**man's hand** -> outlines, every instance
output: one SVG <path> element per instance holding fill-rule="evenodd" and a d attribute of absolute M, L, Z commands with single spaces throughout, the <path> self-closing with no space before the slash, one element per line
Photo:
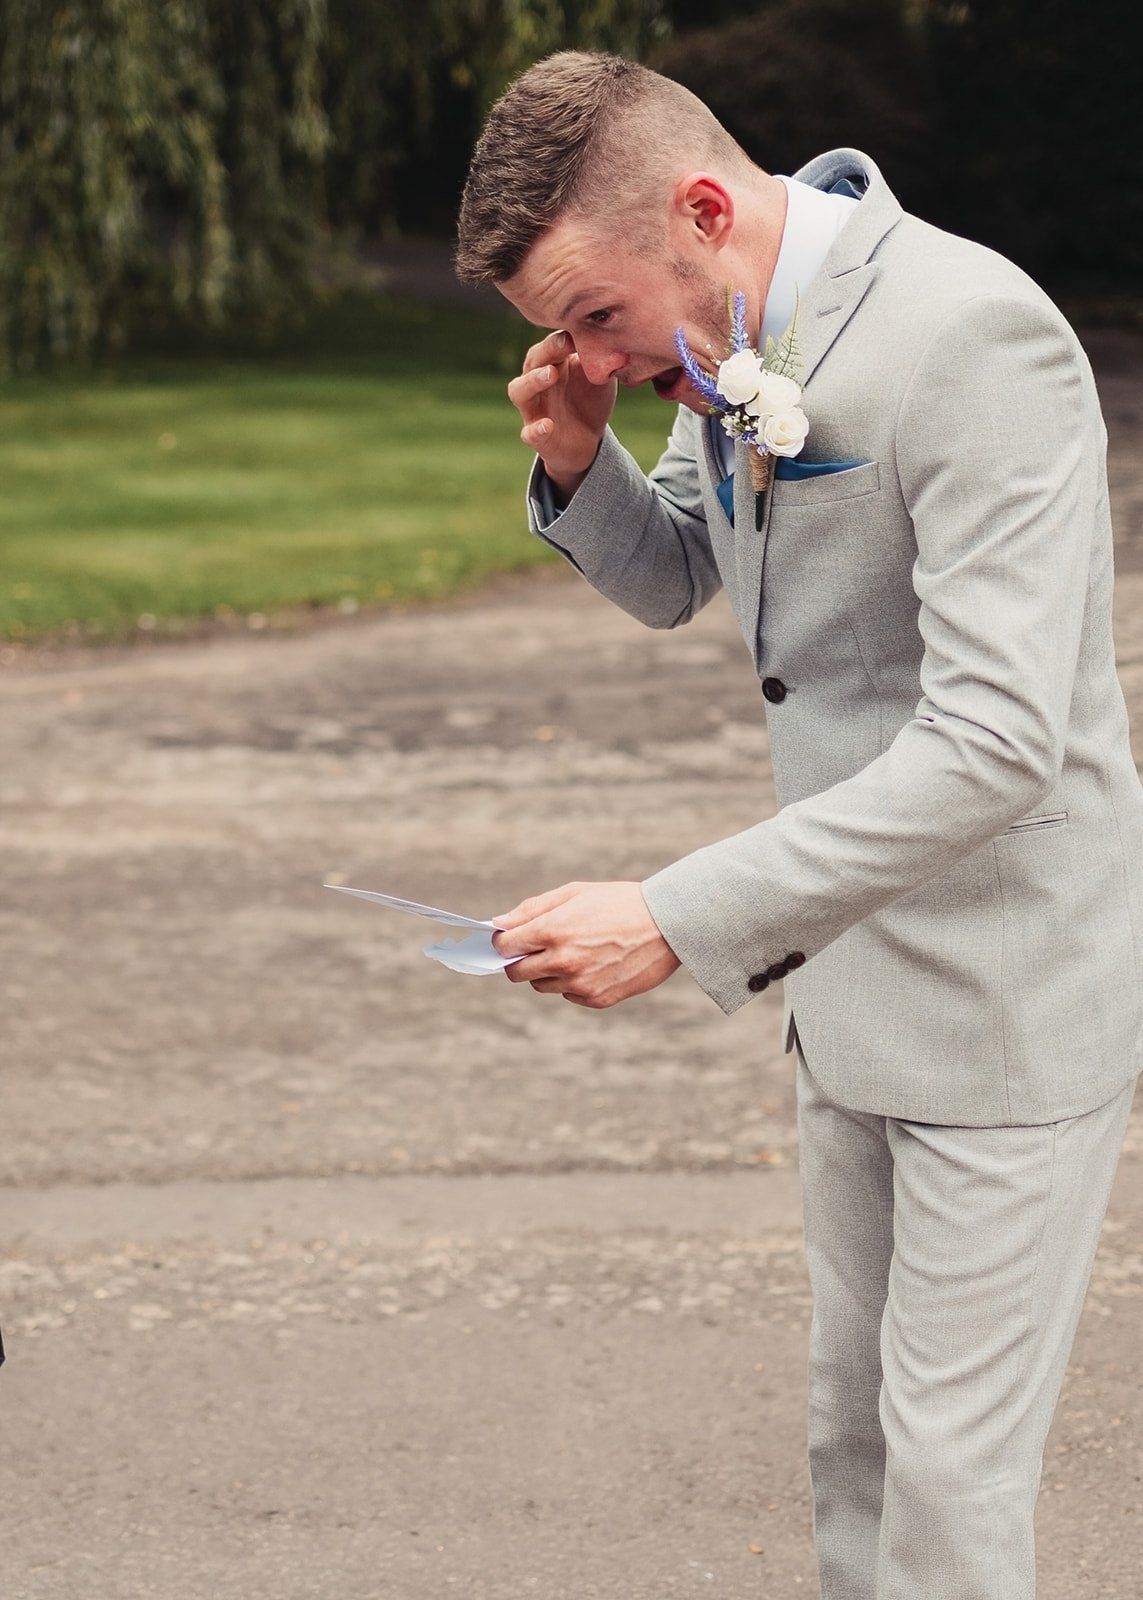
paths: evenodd
<path fill-rule="evenodd" d="M 638 882 L 573 882 L 524 901 L 510 911 L 490 919 L 501 929 L 492 935 L 493 946 L 501 955 L 525 955 L 504 970 L 512 982 L 528 981 L 539 992 L 562 994 L 565 999 L 590 1008 L 602 1010 L 663 983 L 681 964 L 663 938 L 646 905 Z"/>
<path fill-rule="evenodd" d="M 569 499 L 593 463 L 616 402 L 618 383 L 613 377 L 602 383 L 593 383 L 586 377 L 570 334 L 558 329 L 527 350 L 520 375 L 508 382 L 507 393 L 523 420 L 519 438 L 542 458 L 549 477 Z"/>

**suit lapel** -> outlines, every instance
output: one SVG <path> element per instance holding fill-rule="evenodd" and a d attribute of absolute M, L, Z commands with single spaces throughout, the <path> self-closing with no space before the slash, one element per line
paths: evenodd
<path fill-rule="evenodd" d="M 876 276 L 877 266 L 870 261 L 834 279 L 822 271 L 815 278 L 799 310 L 799 340 L 804 357 L 801 379 L 804 391 L 815 370 L 843 330 Z M 756 640 L 762 603 L 762 574 L 772 510 L 773 475 L 761 508 L 761 528 L 756 528 L 756 493 L 751 480 L 747 446 L 737 443 L 734 488 L 736 564 L 750 637 Z M 804 403 L 813 431 L 813 388 L 806 393 Z"/>
<path fill-rule="evenodd" d="M 875 279 L 878 269 L 876 262 L 868 261 L 833 276 L 825 270 L 816 276 L 799 310 L 798 337 L 804 359 L 799 381 L 805 390 L 815 370 L 838 337 Z"/>
<path fill-rule="evenodd" d="M 722 482 L 725 475 L 722 466 L 722 458 L 718 446 L 715 430 L 721 426 L 719 419 L 711 414 L 702 415 L 700 430 L 706 471 L 713 487 Z M 716 497 L 716 504 L 721 515 L 722 508 Z M 735 513 L 735 521 L 737 524 L 737 507 Z M 737 488 L 737 475 L 734 483 Z"/>
<path fill-rule="evenodd" d="M 876 278 L 878 267 L 870 256 L 904 212 L 872 159 L 851 148 L 841 148 L 821 154 L 792 176 L 827 191 L 841 177 L 857 176 L 867 184 L 863 197 L 835 239 L 821 267 L 801 299 L 798 314 L 798 337 L 803 359 L 799 380 L 805 390 L 815 371 L 841 333 Z M 747 636 L 756 643 L 761 606 L 761 579 L 772 506 L 772 487 L 764 495 L 761 530 L 755 528 L 755 493 L 750 476 L 747 445 L 735 443 L 734 532 L 737 575 Z M 702 432 L 705 461 L 713 486 L 722 481 L 723 473 L 714 428 L 720 426 L 719 419 L 707 416 Z M 805 402 L 812 432 L 814 418 L 812 392 Z"/>

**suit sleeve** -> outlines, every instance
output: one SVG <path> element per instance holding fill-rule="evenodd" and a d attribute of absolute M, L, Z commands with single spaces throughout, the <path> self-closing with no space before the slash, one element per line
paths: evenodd
<path fill-rule="evenodd" d="M 1106 480 L 1104 430 L 1090 368 L 1072 330 L 1049 300 L 981 296 L 964 303 L 938 327 L 905 386 L 896 423 L 897 474 L 917 540 L 912 582 L 919 601 L 921 695 L 913 715 L 886 750 L 856 774 L 735 835 L 704 846 L 650 876 L 641 884 L 650 912 L 679 960 L 727 1015 L 753 997 L 746 980 L 796 949 L 808 960 L 863 918 L 939 874 L 1036 806 L 1059 780 L 1087 592 L 1095 507 Z"/>
<path fill-rule="evenodd" d="M 723 587 L 707 529 L 695 451 L 695 413 L 679 405 L 666 449 L 647 475 L 607 424 L 591 467 L 567 506 L 557 514 L 541 456 L 536 454 L 527 484 L 526 502 L 529 530 L 567 559 L 604 596 L 643 623 L 654 628 L 672 628 L 690 620 Z"/>

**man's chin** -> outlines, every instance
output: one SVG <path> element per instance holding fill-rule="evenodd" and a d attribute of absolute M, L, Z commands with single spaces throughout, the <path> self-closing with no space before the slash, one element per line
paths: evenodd
<path fill-rule="evenodd" d="M 705 416 L 709 413 L 709 403 L 696 391 L 689 381 L 684 391 L 679 395 L 676 403 L 682 405 L 700 415 Z"/>

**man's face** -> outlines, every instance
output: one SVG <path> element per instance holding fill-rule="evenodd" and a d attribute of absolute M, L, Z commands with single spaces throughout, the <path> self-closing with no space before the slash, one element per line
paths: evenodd
<path fill-rule="evenodd" d="M 657 251 L 634 255 L 623 250 L 621 239 L 609 249 L 590 239 L 582 227 L 558 220 L 534 244 L 517 274 L 496 286 L 530 323 L 545 329 L 565 329 L 571 336 L 585 377 L 594 384 L 614 380 L 631 388 L 650 380 L 660 397 L 705 415 L 708 408 L 679 365 L 674 333 L 680 326 L 701 367 L 713 373 L 724 352 L 726 336 L 726 285 L 714 276 L 719 262 L 718 248 L 671 225 Z"/>

